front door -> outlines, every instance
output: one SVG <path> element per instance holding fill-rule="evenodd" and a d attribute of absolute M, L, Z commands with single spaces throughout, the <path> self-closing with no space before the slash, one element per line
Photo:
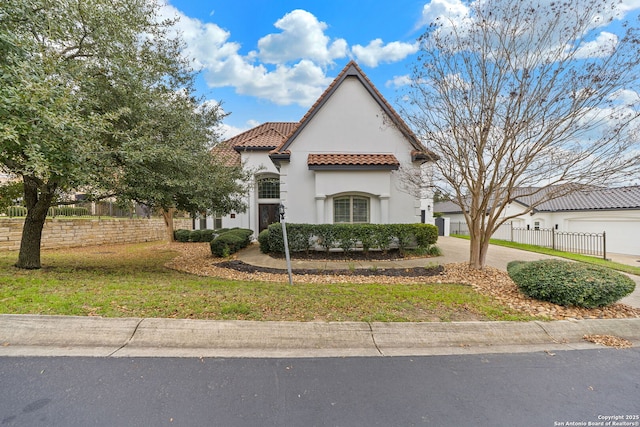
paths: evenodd
<path fill-rule="evenodd" d="M 265 229 L 271 224 L 279 222 L 279 204 L 259 204 L 259 232 Z"/>

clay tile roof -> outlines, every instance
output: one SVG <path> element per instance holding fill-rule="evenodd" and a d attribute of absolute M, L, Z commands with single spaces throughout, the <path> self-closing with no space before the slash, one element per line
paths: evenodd
<path fill-rule="evenodd" d="M 309 166 L 386 166 L 399 167 L 399 160 L 392 154 L 309 154 L 307 162 Z"/>
<path fill-rule="evenodd" d="M 241 157 L 240 155 L 227 140 L 219 143 L 212 148 L 211 152 L 214 158 L 218 161 L 227 166 L 237 166 L 241 165 Z"/>
<path fill-rule="evenodd" d="M 267 122 L 233 137 L 225 141 L 218 143 L 211 151 L 213 155 L 227 165 L 232 166 L 240 165 L 241 161 L 240 151 L 253 150 L 271 150 L 281 144 L 293 130 L 297 127 L 298 123 L 292 122 Z"/>
<path fill-rule="evenodd" d="M 267 122 L 233 137 L 227 141 L 238 151 L 256 149 L 272 150 L 281 144 L 289 135 L 298 124 L 293 122 Z"/>

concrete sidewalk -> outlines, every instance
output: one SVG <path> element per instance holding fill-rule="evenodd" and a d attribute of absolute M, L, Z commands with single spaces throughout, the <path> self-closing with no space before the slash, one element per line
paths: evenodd
<path fill-rule="evenodd" d="M 21 315 L 0 315 L 0 356 L 78 356 L 101 357 L 235 357 L 260 358 L 412 356 L 458 354 L 504 353 L 604 348 L 583 339 L 584 335 L 615 335 L 631 341 L 637 346 L 640 341 L 640 319 L 618 319 L 542 322 L 471 322 L 437 323 L 296 322 L 209 321 L 193 320 L 121 318 Z"/>

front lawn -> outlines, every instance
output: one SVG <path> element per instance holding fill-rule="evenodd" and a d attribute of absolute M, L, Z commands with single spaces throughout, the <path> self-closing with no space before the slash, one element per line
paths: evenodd
<path fill-rule="evenodd" d="M 530 320 L 534 319 L 499 304 L 490 298 L 479 294 L 469 286 L 456 284 L 295 284 L 229 280 L 196 276 L 168 269 L 163 265 L 178 255 L 169 245 L 156 243 L 119 245 L 42 251 L 43 269 L 34 271 L 19 270 L 12 266 L 17 260 L 17 252 L 0 252 L 0 313 L 96 316 L 111 317 L 154 317 L 177 318 L 306 321 L 421 321 Z"/>

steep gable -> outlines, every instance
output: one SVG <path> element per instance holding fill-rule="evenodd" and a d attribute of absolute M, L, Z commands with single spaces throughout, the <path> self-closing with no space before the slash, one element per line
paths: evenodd
<path fill-rule="evenodd" d="M 402 119 L 374 86 L 357 64 L 352 60 L 341 72 L 320 97 L 309 110 L 288 137 L 277 147 L 270 154 L 271 158 L 276 162 L 282 160 L 288 160 L 290 153 L 290 147 L 305 128 L 309 124 L 338 89 L 348 78 L 356 78 L 362 85 L 390 120 L 395 127 L 404 137 L 412 147 L 411 152 L 412 160 L 417 161 L 432 161 L 437 159 L 436 155 L 427 149 L 422 144 Z"/>

